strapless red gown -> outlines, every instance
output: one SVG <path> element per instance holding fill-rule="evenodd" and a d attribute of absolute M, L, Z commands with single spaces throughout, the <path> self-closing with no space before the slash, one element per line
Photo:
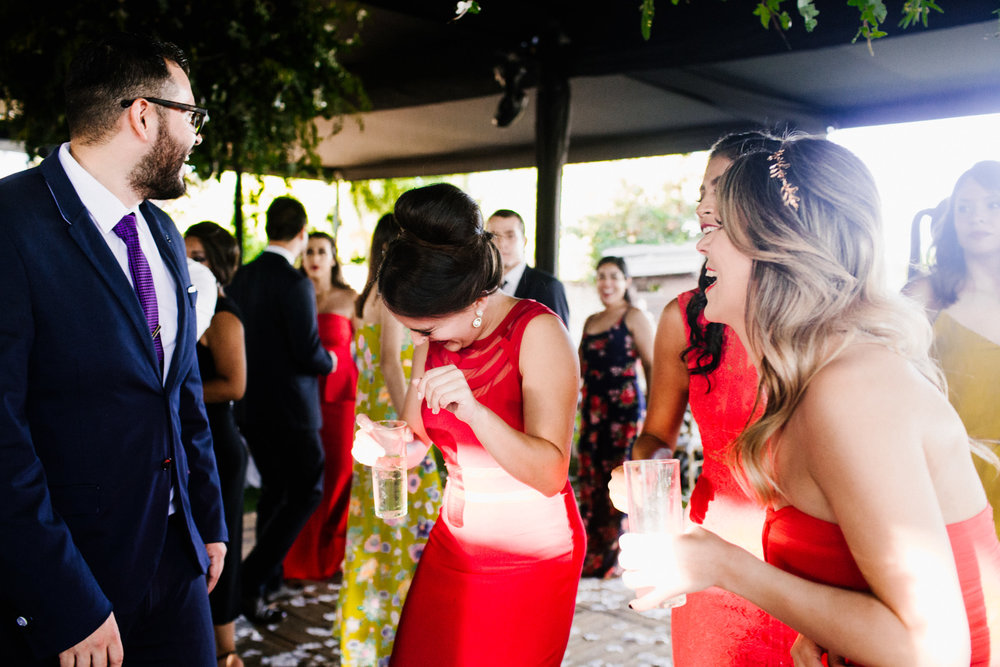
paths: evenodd
<path fill-rule="evenodd" d="M 703 466 L 689 502 L 689 518 L 729 541 L 762 556 L 760 537 L 764 520 L 764 509 L 742 492 L 726 461 L 730 445 L 743 429 L 752 411 L 757 389 L 757 376 L 738 338 L 726 329 L 719 368 L 710 375 L 690 375 L 689 402 L 693 416 L 699 427 L 704 457 Z M 793 665 L 789 651 L 798 633 L 743 598 L 719 588 L 711 588 L 687 596 L 687 603 L 671 611 L 671 635 L 674 663 L 677 667 L 755 666 L 766 667 Z M 695 291 L 688 291 L 678 296 L 682 317 Z M 685 318 L 685 334 L 691 334 Z"/>
<path fill-rule="evenodd" d="M 549 498 L 507 474 L 479 442 L 468 425 L 443 410 L 436 416 L 425 408 L 421 414 L 427 433 L 442 452 L 449 472 L 439 518 L 434 525 L 407 596 L 395 640 L 391 663 L 396 667 L 434 666 L 439 667 L 560 666 L 568 641 L 585 550 L 585 539 L 579 511 L 568 479 L 561 493 Z M 533 317 L 552 312 L 534 301 L 519 301 L 493 333 L 454 354 L 431 342 L 426 368 L 454 364 L 462 369 L 476 398 L 517 430 L 523 430 L 521 379 L 518 368 L 519 350 L 524 328 Z"/>
<path fill-rule="evenodd" d="M 786 571 L 815 582 L 867 592 L 869 587 L 857 566 L 839 526 L 804 513 L 791 505 L 768 511 L 764 532 L 765 557 L 768 562 Z M 970 519 L 947 526 L 968 615 L 972 642 L 972 666 L 990 666 L 991 644 L 995 653 L 1000 645 L 1000 544 L 994 531 L 992 508 L 988 506 Z"/>
<path fill-rule="evenodd" d="M 345 552 L 347 523 L 353 465 L 351 450 L 353 440 L 355 399 L 358 373 L 352 354 L 353 328 L 350 318 L 330 313 L 319 313 L 318 318 L 319 335 L 323 346 L 337 356 L 337 370 L 326 376 L 321 376 L 319 386 L 323 422 L 320 432 L 325 454 L 324 485 L 323 497 L 319 505 L 303 528 L 283 562 L 284 578 L 321 580 L 328 579 L 341 570 Z"/>

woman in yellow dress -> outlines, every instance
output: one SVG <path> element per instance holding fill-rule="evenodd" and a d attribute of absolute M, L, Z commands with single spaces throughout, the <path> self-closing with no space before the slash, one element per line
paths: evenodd
<path fill-rule="evenodd" d="M 1000 456 L 1000 281 L 1000 161 L 984 161 L 976 164 L 958 179 L 944 214 L 932 226 L 932 258 L 928 273 L 908 284 L 904 291 L 923 303 L 933 323 L 935 354 L 947 378 L 950 401 L 960 416 L 970 436 L 986 443 Z M 994 467 L 978 457 L 973 458 L 993 509 L 994 522 L 1000 537 L 1000 475 Z"/>
<path fill-rule="evenodd" d="M 347 667 L 367 667 L 388 665 L 396 628 L 409 586 L 428 536 L 438 514 L 442 492 L 441 480 L 434 456 L 428 455 L 419 466 L 409 469 L 408 488 L 408 517 L 382 520 L 373 511 L 371 473 L 367 467 L 355 462 L 348 519 L 347 542 L 342 585 L 338 601 L 334 635 L 340 639 L 341 664 Z M 410 371 L 413 348 L 409 335 L 387 310 L 376 288 L 375 281 L 385 247 L 400 231 L 391 213 L 380 219 L 374 231 L 369 259 L 368 280 L 356 303 L 356 355 L 359 374 L 357 386 L 356 413 L 368 415 L 372 420 L 395 419 L 402 404 Z"/>

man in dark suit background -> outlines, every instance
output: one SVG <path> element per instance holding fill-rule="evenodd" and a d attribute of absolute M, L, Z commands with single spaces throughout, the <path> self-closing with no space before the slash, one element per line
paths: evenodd
<path fill-rule="evenodd" d="M 119 35 L 82 48 L 70 65 L 65 86 L 70 140 L 40 164 L 0 182 L 0 471 L 0 665 L 55 664 L 98 665 L 144 664 L 215 665 L 215 652 L 207 594 L 221 571 L 227 538 L 218 479 L 195 352 L 196 290 L 189 279 L 183 239 L 168 216 L 147 199 L 172 199 L 185 193 L 185 159 L 198 142 L 207 111 L 195 107 L 184 54 L 175 46 L 132 35 Z"/>
<path fill-rule="evenodd" d="M 514 297 L 533 299 L 547 306 L 559 316 L 567 327 L 569 322 L 569 311 L 564 286 L 557 278 L 546 272 L 528 266 L 525 259 L 526 241 L 524 220 L 518 213 L 507 209 L 501 209 L 494 212 L 487 221 L 487 230 L 494 234 L 493 241 L 500 251 L 504 271 L 502 291 Z"/>
<path fill-rule="evenodd" d="M 291 197 L 279 197 L 273 201 L 266 212 L 266 229 L 269 245 L 256 259 L 239 269 L 227 291 L 242 310 L 245 330 L 248 374 L 246 393 L 237 409 L 237 416 L 262 480 L 257 510 L 257 540 L 242 565 L 243 612 L 252 622 L 271 623 L 282 619 L 282 612 L 266 606 L 263 595 L 281 584 L 281 562 L 322 497 L 324 455 L 318 431 L 321 424 L 317 376 L 335 370 L 336 357 L 323 348 L 319 338 L 314 289 L 309 278 L 292 266 L 308 244 L 307 216 L 303 205 Z"/>

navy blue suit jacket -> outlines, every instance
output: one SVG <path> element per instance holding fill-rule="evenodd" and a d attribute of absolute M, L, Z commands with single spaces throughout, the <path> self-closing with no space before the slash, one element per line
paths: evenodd
<path fill-rule="evenodd" d="M 238 270 L 227 292 L 241 309 L 244 324 L 248 370 L 248 381 L 244 397 L 237 407 L 239 422 L 247 428 L 265 426 L 292 429 L 317 429 L 322 425 L 317 376 L 331 373 L 332 362 L 319 337 L 314 288 L 310 279 L 290 265 L 284 257 L 272 252 L 262 252 L 258 257 Z"/>
<path fill-rule="evenodd" d="M 568 328 L 569 322 L 569 311 L 564 286 L 556 277 L 542 270 L 526 266 L 521 278 L 513 295 L 517 298 L 523 298 L 532 299 L 546 306 L 556 313 Z"/>
<path fill-rule="evenodd" d="M 140 207 L 166 266 L 177 286 L 178 330 L 176 348 L 163 383 L 149 330 L 134 290 L 53 154 L 39 166 L 0 180 L 0 543 L 0 663 L 27 644 L 36 656 L 52 655 L 86 638 L 115 610 L 131 611 L 139 604 L 158 565 L 165 538 L 171 481 L 175 487 L 174 507 L 182 514 L 191 538 L 191 557 L 207 569 L 206 543 L 227 541 L 212 441 L 205 416 L 195 348 L 195 293 L 187 272 L 183 239 L 166 213 L 145 201 Z"/>

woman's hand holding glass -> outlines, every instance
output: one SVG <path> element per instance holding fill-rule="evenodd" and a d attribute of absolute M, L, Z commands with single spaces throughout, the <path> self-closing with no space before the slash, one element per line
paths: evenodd
<path fill-rule="evenodd" d="M 680 535 L 645 533 L 625 533 L 619 539 L 619 563 L 624 570 L 622 580 L 626 586 L 636 591 L 637 598 L 630 603 L 630 607 L 638 611 L 644 611 L 662 606 L 667 601 L 678 596 L 703 590 L 716 584 L 717 565 L 724 559 L 727 550 L 737 548 L 710 532 L 693 525 Z"/>
<path fill-rule="evenodd" d="M 387 455 L 385 448 L 380 444 L 372 434 L 377 425 L 367 415 L 359 414 L 355 417 L 358 428 L 355 433 L 352 449 L 352 455 L 354 459 L 363 465 L 373 467 L 379 460 Z M 428 452 L 429 446 L 413 436 L 412 431 L 408 425 L 405 430 L 405 447 L 406 467 L 411 468 L 421 463 Z"/>

